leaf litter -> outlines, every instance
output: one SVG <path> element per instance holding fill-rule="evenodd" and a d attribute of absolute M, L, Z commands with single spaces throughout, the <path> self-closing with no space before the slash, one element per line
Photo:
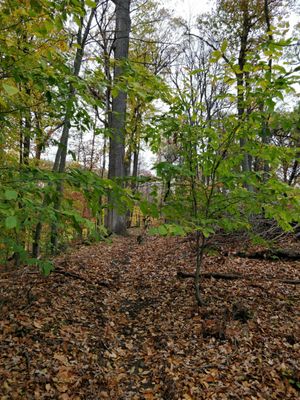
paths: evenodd
<path fill-rule="evenodd" d="M 253 279 L 232 281 L 211 279 L 202 279 L 201 290 L 205 305 L 201 307 L 195 305 L 193 279 L 178 279 L 177 271 L 193 272 L 195 259 L 193 247 L 188 241 L 181 238 L 166 238 L 148 237 L 140 245 L 134 234 L 130 236 L 114 238 L 112 242 L 81 247 L 56 259 L 56 268 L 63 273 L 53 273 L 47 278 L 42 277 L 29 267 L 23 269 L 1 268 L 0 289 L 1 320 L 0 325 L 0 399 L 86 399 L 134 400 L 143 399 L 183 400 L 212 399 L 298 399 L 300 382 L 299 369 L 299 287 L 263 278 L 299 279 L 299 261 L 274 261 L 246 259 L 232 256 L 237 246 L 229 241 L 205 256 L 203 272 L 233 272 L 250 275 Z"/>

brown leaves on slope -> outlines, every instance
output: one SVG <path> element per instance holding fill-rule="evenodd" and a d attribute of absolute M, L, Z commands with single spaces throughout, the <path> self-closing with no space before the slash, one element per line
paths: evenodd
<path fill-rule="evenodd" d="M 176 274 L 178 270 L 194 271 L 194 257 L 191 246 L 179 239 L 148 238 L 138 246 L 135 237 L 114 239 L 112 244 L 100 244 L 83 248 L 57 259 L 58 269 L 70 272 L 69 276 L 54 273 L 47 280 L 29 270 L 1 271 L 0 278 L 1 323 L 0 328 L 0 399 L 109 399 L 113 400 L 156 399 L 250 399 L 297 399 L 300 395 L 297 391 L 299 350 L 299 294 L 297 287 L 273 281 L 261 281 L 263 276 L 299 279 L 299 262 L 276 262 L 251 260 L 215 254 L 206 256 L 204 271 L 233 272 L 254 276 L 251 280 L 226 281 L 210 279 L 202 281 L 202 294 L 207 306 L 199 308 L 195 305 L 193 281 L 177 279 Z"/>

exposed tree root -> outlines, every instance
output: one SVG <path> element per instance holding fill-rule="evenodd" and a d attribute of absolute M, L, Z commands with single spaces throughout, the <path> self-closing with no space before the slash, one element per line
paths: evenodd
<path fill-rule="evenodd" d="M 67 271 L 55 268 L 52 272 L 53 273 L 59 274 L 64 276 L 79 280 L 83 281 L 89 284 L 94 285 L 96 284 L 105 287 L 109 287 L 112 285 L 108 282 L 104 281 L 91 282 L 79 275 L 72 272 Z"/>

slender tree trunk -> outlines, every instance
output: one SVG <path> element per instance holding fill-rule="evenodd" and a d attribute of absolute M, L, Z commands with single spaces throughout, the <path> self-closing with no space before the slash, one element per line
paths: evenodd
<path fill-rule="evenodd" d="M 132 155 L 132 144 L 130 143 L 127 150 L 125 154 L 124 165 L 124 176 L 130 176 L 131 171 Z"/>
<path fill-rule="evenodd" d="M 106 166 L 106 162 L 107 144 L 107 139 L 108 138 L 104 137 L 103 147 L 102 154 L 102 162 L 101 173 L 100 175 L 102 179 L 103 179 L 105 175 Z M 97 227 L 98 227 L 104 224 L 103 207 L 102 208 L 103 202 L 103 196 L 100 196 L 99 199 L 99 210 L 97 221 Z"/>
<path fill-rule="evenodd" d="M 20 129 L 19 136 L 19 165 L 21 166 L 23 163 L 23 143 L 24 139 L 23 130 L 23 125 L 22 116 L 20 116 L 19 125 Z"/>
<path fill-rule="evenodd" d="M 142 112 L 141 108 L 141 104 L 138 104 L 135 109 L 134 112 L 135 123 L 133 131 L 133 156 L 132 175 L 133 179 L 131 184 L 131 188 L 133 192 L 136 192 L 138 188 L 137 178 L 138 174 L 139 162 L 140 147 L 141 137 Z"/>
<path fill-rule="evenodd" d="M 23 153 L 23 163 L 26 165 L 30 164 L 29 163 L 30 148 L 31 136 L 31 116 L 29 111 L 25 118 L 25 132 L 24 136 Z"/>
<path fill-rule="evenodd" d="M 140 149 L 139 144 L 137 144 L 133 155 L 133 165 L 132 176 L 134 179 L 132 183 L 132 188 L 133 192 L 136 192 L 138 188 L 137 180 L 139 163 L 139 151 Z"/>
<path fill-rule="evenodd" d="M 32 122 L 31 113 L 30 109 L 26 112 L 25 117 L 25 128 L 24 132 L 23 153 L 23 162 L 25 165 L 29 165 L 30 148 L 31 142 L 31 136 Z M 30 96 L 31 92 L 29 88 L 26 88 L 26 94 Z"/>
<path fill-rule="evenodd" d="M 62 134 L 53 169 L 55 171 L 61 173 L 65 172 L 69 136 L 73 109 L 73 104 L 76 95 L 76 91 L 71 83 L 70 85 L 69 94 Z M 78 78 L 80 71 L 85 47 L 95 13 L 96 8 L 93 8 L 90 14 L 86 27 L 83 32 L 83 17 L 81 20 L 81 25 L 78 30 L 77 35 L 77 43 L 78 47 L 76 52 L 73 69 L 73 75 Z M 51 239 L 52 251 L 54 254 L 57 250 L 58 240 L 58 229 L 56 221 L 51 228 Z M 63 194 L 63 187 L 62 182 L 58 182 L 56 200 L 54 204 L 54 209 L 59 210 Z"/>
<path fill-rule="evenodd" d="M 35 154 L 35 161 L 37 165 L 39 164 L 41 157 L 41 156 L 43 149 L 43 139 L 41 134 L 41 130 L 40 119 L 41 118 L 40 113 L 36 112 L 34 114 L 35 120 L 36 140 L 35 138 L 36 143 Z"/>
<path fill-rule="evenodd" d="M 92 146 L 91 150 L 90 163 L 89 170 L 92 171 L 94 166 L 94 161 L 95 143 L 96 134 L 97 124 L 97 110 L 95 107 L 95 114 L 94 125 L 92 141 Z"/>
<path fill-rule="evenodd" d="M 297 182 L 297 178 L 299 175 L 299 166 L 300 152 L 296 152 L 296 157 L 294 161 L 290 175 L 288 179 L 288 184 L 291 186 Z M 300 148 L 300 139 L 297 139 L 294 144 L 296 148 Z M 297 135 L 300 135 L 300 129 L 297 129 Z"/>
<path fill-rule="evenodd" d="M 268 41 L 269 45 L 273 40 L 273 37 L 271 23 L 269 7 L 269 0 L 264 0 L 264 13 L 266 25 L 266 32 L 268 36 Z M 262 141 L 265 145 L 269 145 L 271 133 L 269 125 L 269 115 L 263 117 L 262 132 Z M 268 180 L 269 176 L 270 167 L 268 162 L 264 160 L 263 167 L 263 180 L 266 181 Z M 272 70 L 273 59 L 270 57 L 268 63 L 270 80 L 271 80 Z M 262 103 L 262 107 L 261 111 L 263 112 L 264 110 L 264 106 Z"/>
<path fill-rule="evenodd" d="M 72 116 L 73 104 L 76 94 L 76 92 L 72 84 L 70 84 L 69 91 L 64 120 L 62 133 L 57 151 L 53 168 L 53 172 L 63 173 L 65 170 L 69 135 Z M 81 19 L 81 23 L 77 33 L 77 48 L 73 66 L 73 73 L 74 77 L 78 77 L 80 72 L 85 47 L 93 19 L 96 11 L 96 7 L 92 9 L 85 28 L 83 31 L 83 16 Z M 34 257 L 38 257 L 39 253 L 39 245 L 42 228 L 42 224 L 40 221 L 37 225 L 34 235 L 34 240 L 32 253 Z M 51 236 L 50 240 L 53 254 L 57 251 L 58 237 L 58 226 L 56 221 L 51 227 Z M 54 209 L 59 210 L 61 203 L 63 192 L 63 186 L 61 182 L 58 182 L 56 186 L 56 198 L 54 202 Z"/>
<path fill-rule="evenodd" d="M 240 47 L 238 61 L 239 68 L 240 72 L 236 74 L 237 84 L 237 111 L 239 120 L 242 122 L 246 115 L 245 92 L 247 88 L 247 74 L 245 74 L 244 68 L 246 61 L 247 48 L 248 42 L 248 38 L 250 30 L 250 19 L 247 5 L 243 11 L 243 28 L 240 39 Z M 247 137 L 240 137 L 240 149 L 244 152 L 241 166 L 242 170 L 246 174 L 251 171 L 251 166 L 249 153 L 245 152 L 245 147 L 247 143 Z M 246 184 L 245 187 L 249 190 L 253 190 L 250 185 Z"/>
<path fill-rule="evenodd" d="M 111 131 L 109 155 L 109 170 L 108 177 L 111 179 L 119 178 L 120 179 L 124 178 L 125 135 L 126 112 L 127 94 L 124 90 L 119 90 L 118 94 L 113 98 L 112 102 L 111 123 L 110 127 Z M 113 0 L 116 7 L 116 31 L 114 51 L 115 66 L 114 69 L 114 82 L 117 83 L 120 78 L 124 73 L 124 62 L 128 59 L 130 24 L 131 26 L 130 15 L 130 0 Z M 108 210 L 107 221 L 107 227 L 110 231 L 118 234 L 122 234 L 126 232 L 126 215 L 119 213 L 116 207 L 112 196 L 109 196 L 110 209 Z"/>

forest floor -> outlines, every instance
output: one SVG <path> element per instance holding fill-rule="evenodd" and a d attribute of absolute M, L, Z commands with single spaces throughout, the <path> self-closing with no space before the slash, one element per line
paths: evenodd
<path fill-rule="evenodd" d="M 53 273 L 46 279 L 31 268 L 16 269 L 12 268 L 0 269 L 0 399 L 51 399 L 118 400 L 159 399 L 167 400 L 236 399 L 299 399 L 300 378 L 299 373 L 300 347 L 299 340 L 299 286 L 282 283 L 277 279 L 300 279 L 300 261 L 258 260 L 237 257 L 233 254 L 239 247 L 231 240 L 217 243 L 206 255 L 203 268 L 205 272 L 238 272 L 251 278 L 230 281 L 221 279 L 202 279 L 201 289 L 205 306 L 199 307 L 195 303 L 193 280 L 177 278 L 177 271 L 194 271 L 195 256 L 193 246 L 184 238 L 166 238 L 148 237 L 139 245 L 135 233 L 127 237 L 113 238 L 112 242 L 80 247 L 56 258 L 57 273 Z"/>

